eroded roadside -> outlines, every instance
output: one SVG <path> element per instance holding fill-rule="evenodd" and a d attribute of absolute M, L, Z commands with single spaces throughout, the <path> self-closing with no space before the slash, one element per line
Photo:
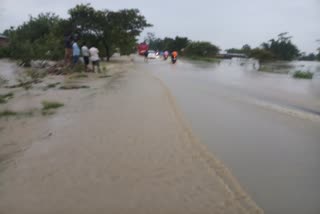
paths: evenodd
<path fill-rule="evenodd" d="M 14 140 L 19 143 L 23 133 L 29 137 L 23 139 L 29 146 L 22 152 L 15 156 L 0 175 L 0 213 L 169 213 L 263 213 L 247 195 L 241 190 L 240 186 L 224 166 L 217 160 L 197 141 L 186 123 L 169 91 L 147 71 L 139 70 L 132 62 L 115 65 L 115 72 L 109 80 L 93 81 L 90 88 L 71 92 L 51 92 L 66 105 L 50 118 L 40 117 L 10 120 L 6 121 L 5 127 L 0 133 L 0 137 L 8 143 Z M 32 128 L 32 124 L 38 124 L 37 130 Z"/>

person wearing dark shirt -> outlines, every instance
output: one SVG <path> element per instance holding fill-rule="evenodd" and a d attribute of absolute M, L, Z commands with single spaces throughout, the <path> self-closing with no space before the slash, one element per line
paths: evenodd
<path fill-rule="evenodd" d="M 71 64 L 72 54 L 73 50 L 72 52 L 72 37 L 69 35 L 65 35 L 64 43 L 66 44 L 64 44 L 65 48 L 65 55 L 64 62 L 65 60 L 65 65 L 69 65 Z"/>

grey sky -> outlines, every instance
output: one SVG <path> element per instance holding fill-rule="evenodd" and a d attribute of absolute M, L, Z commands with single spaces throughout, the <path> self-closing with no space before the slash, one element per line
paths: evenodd
<path fill-rule="evenodd" d="M 289 32 L 293 36 L 293 40 L 298 46 L 301 51 L 314 52 L 319 45 L 314 41 L 320 38 L 320 0 L 197 0 L 193 1 L 181 0 L 164 0 L 160 1 L 150 0 L 97 0 L 87 1 L 65 0 L 0 0 L 0 32 L 11 26 L 16 26 L 28 19 L 28 15 L 36 15 L 41 12 L 54 12 L 63 17 L 67 17 L 67 10 L 79 3 L 91 3 L 95 8 L 115 10 L 125 8 L 138 8 L 147 19 L 147 20 L 155 26 L 146 30 L 146 32 L 154 32 L 159 37 L 169 36 L 173 37 L 177 35 L 186 36 L 193 40 L 203 40 L 210 41 L 223 49 L 234 47 L 240 48 L 243 44 L 247 43 L 254 47 L 274 37 L 281 32 Z"/>

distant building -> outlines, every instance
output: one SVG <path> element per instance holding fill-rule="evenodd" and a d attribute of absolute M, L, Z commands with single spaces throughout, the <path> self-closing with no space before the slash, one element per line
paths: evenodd
<path fill-rule="evenodd" d="M 1 35 L 0 36 L 0 47 L 4 47 L 8 45 L 9 43 L 9 38 L 7 36 Z"/>

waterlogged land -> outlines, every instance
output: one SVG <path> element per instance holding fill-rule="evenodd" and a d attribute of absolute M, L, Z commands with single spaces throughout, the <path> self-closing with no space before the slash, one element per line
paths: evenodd
<path fill-rule="evenodd" d="M 32 111 L 31 116 L 9 115 L 0 119 L 0 168 L 0 213 L 40 213 L 171 213 L 264 213 L 246 193 L 224 165 L 209 152 L 194 136 L 170 92 L 164 84 L 153 76 L 148 68 L 139 67 L 140 62 L 121 61 L 108 64 L 106 74 L 100 75 L 96 74 L 63 76 L 47 76 L 38 83 L 32 83 L 28 89 L 22 87 L 14 88 L 0 88 L 1 93 L 10 91 L 15 94 L 0 108 L 20 112 Z"/>
<path fill-rule="evenodd" d="M 31 89 L 17 88 L 1 88 L 4 102 L 0 108 L 19 112 L 32 112 L 32 114 L 14 115 L 0 121 L 1 154 L 0 192 L 1 196 L 0 209 L 6 213 L 36 213 L 47 212 L 72 213 L 91 212 L 99 206 L 98 214 L 101 210 L 146 213 L 152 210 L 189 213 L 195 212 L 208 213 L 218 209 L 221 213 L 261 212 L 243 189 L 268 213 L 319 213 L 319 194 L 316 188 L 320 179 L 319 153 L 320 103 L 319 64 L 296 62 L 283 65 L 267 65 L 278 69 L 275 73 L 262 71 L 256 62 L 244 60 L 229 60 L 212 63 L 180 61 L 175 65 L 159 60 L 150 61 L 146 65 L 141 58 L 136 58 L 134 63 L 116 62 L 108 66 L 107 73 L 99 75 L 48 76 L 44 82 L 35 84 Z M 309 70 L 315 74 L 312 80 L 302 80 L 291 77 L 296 69 Z M 220 158 L 240 181 L 240 185 L 216 157 Z M 204 148 L 195 135 L 210 149 Z M 47 108 L 54 108 L 48 113 L 42 111 Z M 15 66 L 7 62 L 6 68 Z M 6 77 L 10 77 L 12 73 L 6 72 Z M 150 76 L 150 71 L 155 77 Z"/>
<path fill-rule="evenodd" d="M 174 66 L 166 62 L 156 61 L 151 62 L 147 65 L 140 64 L 150 70 L 167 85 L 177 100 L 193 129 L 204 144 L 228 166 L 257 203 L 268 213 L 301 214 L 299 213 L 315 214 L 320 212 L 320 194 L 318 190 L 320 175 L 320 81 L 319 77 L 320 63 L 316 62 L 299 62 L 268 64 L 277 73 L 258 71 L 259 66 L 256 62 L 249 60 L 227 60 L 214 64 L 210 63 L 181 61 Z M 315 74 L 312 80 L 294 79 L 291 73 L 297 69 L 309 70 Z"/>

